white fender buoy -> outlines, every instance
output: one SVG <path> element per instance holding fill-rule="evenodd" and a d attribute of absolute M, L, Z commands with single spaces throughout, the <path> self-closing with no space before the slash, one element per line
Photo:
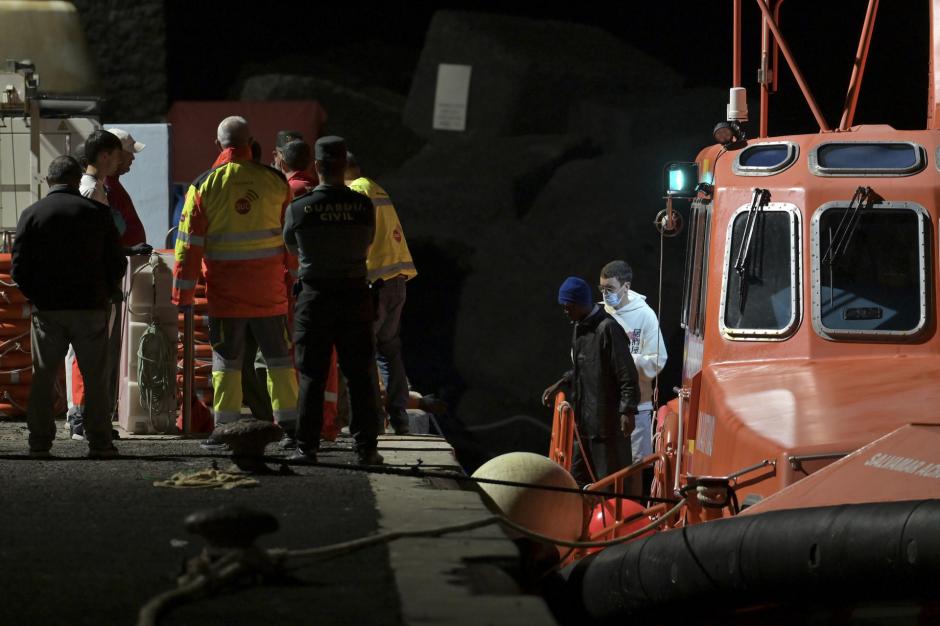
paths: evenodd
<path fill-rule="evenodd" d="M 579 493 L 551 491 L 528 487 L 519 487 L 485 483 L 479 483 L 481 490 L 486 493 L 498 511 L 514 522 L 534 532 L 561 540 L 576 541 L 580 538 L 584 521 L 583 496 Z M 561 466 L 544 456 L 526 452 L 513 452 L 498 456 L 481 466 L 473 473 L 472 477 L 525 483 L 533 485 L 577 489 L 577 484 L 573 477 Z"/>

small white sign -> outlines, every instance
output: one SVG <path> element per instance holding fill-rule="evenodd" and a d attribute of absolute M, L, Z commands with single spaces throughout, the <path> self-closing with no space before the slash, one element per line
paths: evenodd
<path fill-rule="evenodd" d="M 438 70 L 433 121 L 433 129 L 438 130 L 464 131 L 466 127 L 467 106 L 472 65 L 439 64 Z"/>

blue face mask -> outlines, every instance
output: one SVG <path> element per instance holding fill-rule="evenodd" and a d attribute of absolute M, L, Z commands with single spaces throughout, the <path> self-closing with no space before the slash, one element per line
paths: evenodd
<path fill-rule="evenodd" d="M 604 294 L 604 300 L 606 304 L 612 307 L 616 307 L 620 304 L 622 300 L 622 295 L 617 291 Z"/>

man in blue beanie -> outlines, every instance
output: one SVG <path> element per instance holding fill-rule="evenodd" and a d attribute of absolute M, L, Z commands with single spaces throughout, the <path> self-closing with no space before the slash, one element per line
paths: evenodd
<path fill-rule="evenodd" d="M 545 390 L 541 401 L 551 408 L 556 393 L 564 387 L 570 398 L 575 413 L 577 433 L 572 458 L 572 474 L 580 485 L 595 482 L 632 464 L 631 439 L 639 396 L 638 375 L 630 350 L 629 340 L 623 328 L 598 304 L 593 302 L 591 289 L 587 282 L 577 277 L 567 277 L 558 291 L 558 301 L 574 325 L 571 351 L 573 366 L 560 380 Z M 626 493 L 640 493 L 641 476 L 637 474 L 626 481 Z"/>

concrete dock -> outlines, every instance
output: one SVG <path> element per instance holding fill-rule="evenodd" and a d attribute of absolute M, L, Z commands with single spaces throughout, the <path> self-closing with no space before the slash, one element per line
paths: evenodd
<path fill-rule="evenodd" d="M 363 472 L 355 465 L 351 439 L 324 443 L 320 462 L 344 467 L 293 467 L 293 474 L 258 475 L 256 487 L 229 489 L 179 489 L 153 486 L 178 472 L 228 466 L 227 454 L 203 451 L 198 440 L 167 437 L 126 437 L 116 443 L 123 458 L 109 461 L 86 460 L 86 443 L 69 440 L 61 427 L 50 460 L 29 459 L 23 422 L 0 422 L 0 620 L 1 624 L 136 624 L 139 608 L 156 594 L 174 588 L 184 562 L 202 551 L 203 539 L 186 531 L 182 520 L 193 511 L 229 503 L 269 512 L 279 519 L 279 530 L 258 540 L 261 547 L 296 549 L 318 547 L 388 531 L 431 528 L 467 522 L 490 516 L 477 493 L 453 480 Z M 176 607 L 160 620 L 161 624 L 465 624 L 554 624 L 553 618 L 541 597 L 522 594 L 509 573 L 518 561 L 518 550 L 498 526 L 489 526 L 439 537 L 402 539 L 298 567 L 278 583 L 249 584 Z M 441 437 L 385 437 L 379 446 L 388 466 L 461 472 L 450 447 Z M 285 455 L 270 445 L 271 458 Z"/>

